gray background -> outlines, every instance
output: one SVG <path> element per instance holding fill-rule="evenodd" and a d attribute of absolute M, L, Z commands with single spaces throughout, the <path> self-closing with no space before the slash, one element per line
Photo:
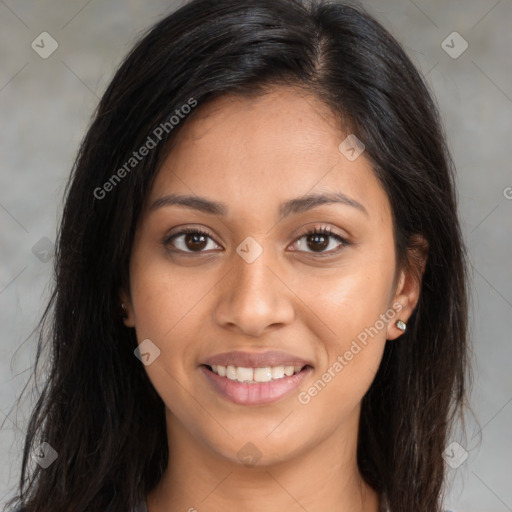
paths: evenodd
<path fill-rule="evenodd" d="M 141 32 L 179 4 L 167 1 L 46 0 L 37 2 L 0 0 L 0 314 L 1 337 L 0 354 L 0 506 L 12 495 L 17 478 L 27 412 L 34 394 L 18 410 L 12 405 L 29 376 L 35 353 L 35 338 L 29 336 L 43 310 L 52 282 L 51 244 L 55 239 L 64 186 L 80 141 L 85 132 L 93 110 L 119 62 Z M 470 254 L 473 294 L 471 321 L 475 381 L 471 401 L 480 425 L 468 419 L 468 438 L 452 436 L 470 455 L 457 469 L 447 468 L 451 489 L 447 505 L 459 512 L 493 512 L 512 511 L 512 344 L 510 340 L 512 309 L 511 233 L 512 223 L 512 153 L 510 131 L 512 111 L 512 0 L 489 0 L 467 1 L 389 0 L 363 3 L 398 38 L 426 77 L 438 100 L 458 172 L 458 189 L 463 230 Z M 58 49 L 46 59 L 41 58 L 30 45 L 45 30 L 58 42 Z M 442 48 L 442 42 L 456 30 L 470 46 L 455 59 Z M 462 50 L 461 41 L 451 37 L 447 41 L 452 53 Z"/>

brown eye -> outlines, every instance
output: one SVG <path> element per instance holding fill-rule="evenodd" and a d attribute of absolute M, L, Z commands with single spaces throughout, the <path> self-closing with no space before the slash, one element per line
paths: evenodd
<path fill-rule="evenodd" d="M 329 235 L 325 235 L 320 233 L 315 233 L 313 234 L 307 235 L 307 245 L 312 251 L 316 252 L 320 252 L 324 250 L 329 244 Z"/>
<path fill-rule="evenodd" d="M 184 243 L 186 247 L 193 251 L 198 251 L 203 250 L 207 243 L 205 235 L 198 233 L 189 233 L 184 236 Z"/>
<path fill-rule="evenodd" d="M 185 229 L 166 238 L 163 242 L 166 247 L 171 245 L 171 250 L 178 252 L 189 253 L 198 253 L 205 252 L 205 249 L 214 249 L 219 247 L 213 240 L 209 234 L 196 228 L 191 228 L 189 229 Z"/>
<path fill-rule="evenodd" d="M 298 249 L 309 254 L 316 253 L 320 256 L 329 256 L 337 253 L 346 246 L 351 245 L 348 241 L 339 235 L 335 233 L 328 227 L 323 227 L 321 228 L 316 228 L 306 233 L 297 239 L 296 245 Z"/>

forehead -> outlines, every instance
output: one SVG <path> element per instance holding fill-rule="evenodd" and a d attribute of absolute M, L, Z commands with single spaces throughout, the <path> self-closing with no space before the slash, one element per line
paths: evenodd
<path fill-rule="evenodd" d="M 278 87 L 257 95 L 249 96 L 226 94 L 196 109 L 178 134 L 174 145 L 182 150 L 219 147 L 219 153 L 230 157 L 239 156 L 252 156 L 254 161 L 267 158 L 280 162 L 293 160 L 292 150 L 297 155 L 313 158 L 316 151 L 324 149 L 331 143 L 333 138 L 337 141 L 342 134 L 339 118 L 332 113 L 318 98 L 307 92 L 296 88 Z M 174 156 L 180 156 L 178 151 Z"/>
<path fill-rule="evenodd" d="M 351 162 L 340 150 L 339 146 L 349 134 L 343 132 L 341 120 L 317 97 L 304 91 L 290 88 L 277 88 L 257 97 L 225 95 L 197 108 L 180 129 L 170 152 L 159 171 L 150 195 L 150 203 L 163 194 L 171 192 L 208 196 L 229 204 L 240 211 L 250 208 L 275 209 L 275 203 L 314 192 L 342 192 L 363 204 L 376 215 L 389 215 L 389 202 L 374 173 L 371 164 L 364 154 Z"/>

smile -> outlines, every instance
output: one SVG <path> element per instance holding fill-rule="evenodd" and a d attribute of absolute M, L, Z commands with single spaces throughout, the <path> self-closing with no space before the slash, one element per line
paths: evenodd
<path fill-rule="evenodd" d="M 265 367 L 253 368 L 229 365 L 228 366 L 220 365 L 211 365 L 210 370 L 221 377 L 225 377 L 231 380 L 235 380 L 239 382 L 254 383 L 270 382 L 270 381 L 282 379 L 286 376 L 291 376 L 301 371 L 304 366 L 285 366 L 283 365 L 270 367 L 270 366 Z"/>
<path fill-rule="evenodd" d="M 299 387 L 306 377 L 312 373 L 313 369 L 310 365 L 300 366 L 242 367 L 227 365 L 206 365 L 202 364 L 200 369 L 213 390 L 222 397 L 238 405 L 264 405 L 272 403 L 289 395 Z"/>

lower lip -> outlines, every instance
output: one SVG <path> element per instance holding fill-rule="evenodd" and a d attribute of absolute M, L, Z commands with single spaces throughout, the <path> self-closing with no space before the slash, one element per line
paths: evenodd
<path fill-rule="evenodd" d="M 215 390 L 224 397 L 233 402 L 240 405 L 260 405 L 272 403 L 282 398 L 298 388 L 302 382 L 313 370 L 311 366 L 304 367 L 299 373 L 271 381 L 260 383 L 243 383 L 220 376 L 212 371 L 206 365 L 201 365 L 200 368 L 204 375 Z"/>

